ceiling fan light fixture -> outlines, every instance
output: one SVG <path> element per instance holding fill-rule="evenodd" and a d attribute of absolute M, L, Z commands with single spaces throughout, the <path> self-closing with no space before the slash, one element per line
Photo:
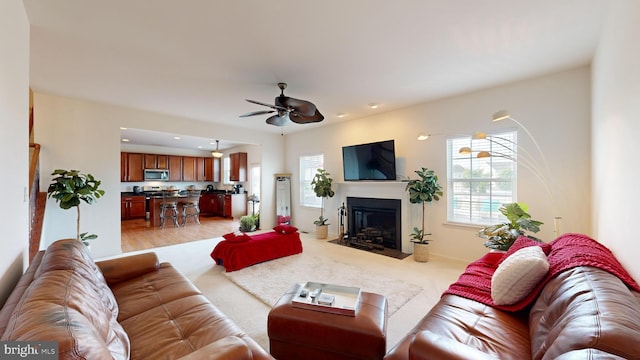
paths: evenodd
<path fill-rule="evenodd" d="M 221 158 L 223 155 L 223 153 L 219 151 L 219 140 L 216 140 L 216 150 L 211 152 L 211 155 L 216 158 Z"/>

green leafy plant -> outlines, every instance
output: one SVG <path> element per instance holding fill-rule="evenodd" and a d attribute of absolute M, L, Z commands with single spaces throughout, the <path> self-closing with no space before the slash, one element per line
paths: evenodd
<path fill-rule="evenodd" d="M 322 198 L 321 213 L 319 220 L 314 221 L 314 225 L 330 225 L 327 223 L 328 219 L 324 218 L 324 202 L 325 198 L 329 197 L 333 197 L 335 193 L 332 188 L 332 183 L 333 179 L 331 178 L 329 173 L 323 169 L 318 169 L 311 183 L 311 187 L 317 197 Z"/>
<path fill-rule="evenodd" d="M 421 228 L 415 227 L 411 236 L 412 242 L 422 243 L 426 243 L 430 242 L 424 237 L 431 234 L 424 234 L 425 210 L 425 204 L 434 201 L 439 201 L 443 193 L 441 185 L 438 182 L 438 177 L 434 171 L 424 167 L 414 172 L 419 176 L 419 179 L 410 180 L 406 186 L 405 190 L 409 192 L 409 202 L 422 205 L 422 217 Z"/>
<path fill-rule="evenodd" d="M 103 196 L 105 192 L 99 188 L 101 181 L 96 179 L 90 174 L 83 174 L 76 170 L 68 170 L 56 169 L 51 175 L 55 176 L 48 188 L 48 198 L 54 198 L 59 204 L 60 208 L 67 210 L 75 207 L 77 210 L 77 239 L 87 245 L 89 245 L 89 241 L 97 238 L 96 234 L 80 233 L 80 203 L 84 202 L 90 205 Z"/>
<path fill-rule="evenodd" d="M 510 203 L 504 204 L 500 207 L 499 211 L 507 218 L 508 222 L 498 224 L 485 227 L 478 232 L 479 237 L 487 239 L 484 243 L 484 246 L 491 249 L 507 251 L 519 236 L 525 236 L 536 241 L 542 241 L 534 236 L 524 234 L 525 230 L 537 233 L 543 223 L 536 220 L 532 220 L 528 210 L 528 205 L 521 203 Z"/>
<path fill-rule="evenodd" d="M 318 226 L 329 225 L 327 222 L 328 220 L 329 219 L 325 218 L 321 215 L 318 220 L 316 220 L 314 221 L 314 225 Z"/>
<path fill-rule="evenodd" d="M 245 215 L 240 218 L 240 230 L 244 232 L 250 232 L 255 230 L 256 226 L 255 220 L 254 216 L 250 215 Z"/>

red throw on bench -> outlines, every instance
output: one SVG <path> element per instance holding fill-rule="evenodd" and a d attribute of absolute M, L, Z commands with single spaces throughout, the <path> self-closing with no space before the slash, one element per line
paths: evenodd
<path fill-rule="evenodd" d="M 212 259 L 219 265 L 223 266 L 227 272 L 235 271 L 258 263 L 278 258 L 300 253 L 303 251 L 298 231 L 291 232 L 289 228 L 286 233 L 275 231 L 249 236 L 245 234 L 234 237 L 230 234 L 225 235 L 225 239 L 216 245 L 211 254 Z"/>

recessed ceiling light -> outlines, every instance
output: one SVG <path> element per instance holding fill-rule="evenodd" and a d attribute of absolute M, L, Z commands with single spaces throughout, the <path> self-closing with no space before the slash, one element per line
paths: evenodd
<path fill-rule="evenodd" d="M 174 136 L 173 139 L 178 140 L 180 140 L 182 138 L 178 136 Z"/>
<path fill-rule="evenodd" d="M 122 142 L 129 142 L 129 139 L 125 138 L 124 139 L 123 137 Z"/>
<path fill-rule="evenodd" d="M 370 103 L 369 106 L 371 109 L 375 109 L 378 108 L 379 105 L 375 103 Z"/>
<path fill-rule="evenodd" d="M 345 114 L 343 113 L 338 113 L 336 114 L 338 118 L 344 118 L 345 116 Z"/>
<path fill-rule="evenodd" d="M 126 130 L 129 128 L 124 127 L 120 127 L 120 130 Z"/>
<path fill-rule="evenodd" d="M 204 146 L 199 146 L 201 145 L 197 146 L 198 149 L 202 149 L 203 147 Z"/>

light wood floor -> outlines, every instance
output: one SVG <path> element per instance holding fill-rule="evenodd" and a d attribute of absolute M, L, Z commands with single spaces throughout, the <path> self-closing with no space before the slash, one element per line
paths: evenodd
<path fill-rule="evenodd" d="M 142 219 L 125 220 L 121 222 L 121 246 L 123 252 L 127 252 L 171 245 L 218 237 L 230 232 L 238 230 L 239 225 L 239 221 L 217 217 L 204 217 L 200 216 L 200 225 L 194 223 L 192 219 L 189 220 L 185 227 L 176 228 L 173 224 L 168 224 L 163 228 L 150 226 L 150 222 Z"/>

